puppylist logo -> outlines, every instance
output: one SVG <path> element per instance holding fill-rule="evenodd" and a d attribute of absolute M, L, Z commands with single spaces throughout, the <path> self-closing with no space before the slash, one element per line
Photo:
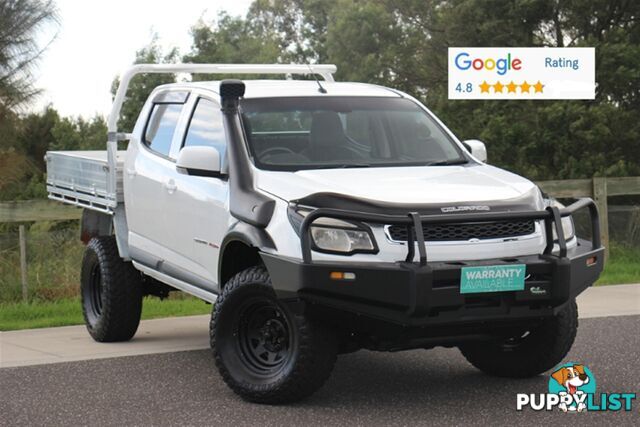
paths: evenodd
<path fill-rule="evenodd" d="M 450 99 L 595 99 L 595 48 L 449 48 L 449 79 L 448 90 Z"/>
<path fill-rule="evenodd" d="M 557 410 L 568 413 L 579 413 L 591 411 L 632 411 L 633 402 L 636 398 L 636 393 L 606 393 L 596 394 L 596 378 L 587 366 L 571 362 L 563 364 L 555 369 L 550 376 L 548 386 L 548 393 L 534 394 L 517 393 L 516 409 L 521 412 L 526 406 L 535 411 L 548 411 Z"/>

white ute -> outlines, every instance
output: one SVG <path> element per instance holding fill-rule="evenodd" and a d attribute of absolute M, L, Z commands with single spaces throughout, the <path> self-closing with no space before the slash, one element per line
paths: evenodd
<path fill-rule="evenodd" d="M 477 140 L 461 141 L 428 109 L 407 93 L 370 84 L 333 82 L 334 65 L 175 64 L 134 66 L 124 74 L 109 117 L 107 151 L 47 152 L 47 187 L 50 198 L 83 207 L 82 239 L 87 245 L 81 273 L 82 305 L 88 331 L 96 341 L 127 341 L 137 331 L 144 294 L 163 297 L 176 288 L 214 304 L 211 325 L 211 346 L 222 378 L 241 398 L 262 404 L 297 401 L 318 389 L 330 374 L 338 354 L 362 349 L 388 351 L 456 345 L 472 364 L 488 374 L 515 377 L 535 376 L 559 363 L 569 350 L 577 332 L 576 296 L 596 281 L 604 266 L 597 211 L 591 199 L 581 199 L 567 208 L 544 195 L 532 181 L 489 165 L 484 144 Z M 229 80 L 170 84 L 157 87 L 146 102 L 131 134 L 120 133 L 116 126 L 130 78 L 139 73 L 286 74 L 287 80 Z M 582 208 L 590 211 L 591 240 L 576 237 L 572 214 Z M 128 141 L 127 151 L 117 151 L 118 142 Z M 307 75 L 307 80 L 292 80 L 291 75 Z"/>

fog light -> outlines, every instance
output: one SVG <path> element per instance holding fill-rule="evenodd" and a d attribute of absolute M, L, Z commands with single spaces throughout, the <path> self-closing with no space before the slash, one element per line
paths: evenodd
<path fill-rule="evenodd" d="M 590 267 L 596 264 L 597 262 L 597 258 L 598 257 L 594 256 L 587 259 L 586 262 L 587 267 Z"/>
<path fill-rule="evenodd" d="M 355 273 L 351 272 L 335 272 L 335 271 L 330 273 L 330 279 L 335 280 L 354 280 L 357 278 L 356 277 Z"/>

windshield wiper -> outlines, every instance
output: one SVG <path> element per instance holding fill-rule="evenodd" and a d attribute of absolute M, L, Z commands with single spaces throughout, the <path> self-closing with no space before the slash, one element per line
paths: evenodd
<path fill-rule="evenodd" d="M 458 159 L 454 160 L 444 160 L 431 162 L 426 164 L 426 166 L 443 166 L 458 165 L 467 164 L 469 160 L 463 159 Z"/>

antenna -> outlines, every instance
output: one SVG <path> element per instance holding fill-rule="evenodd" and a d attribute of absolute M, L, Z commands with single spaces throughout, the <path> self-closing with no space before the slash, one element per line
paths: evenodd
<path fill-rule="evenodd" d="M 312 68 L 311 65 L 307 64 L 311 73 L 313 76 L 319 88 L 318 91 L 323 94 L 325 94 L 327 93 L 326 89 L 322 86 L 316 74 L 314 73 Z"/>

